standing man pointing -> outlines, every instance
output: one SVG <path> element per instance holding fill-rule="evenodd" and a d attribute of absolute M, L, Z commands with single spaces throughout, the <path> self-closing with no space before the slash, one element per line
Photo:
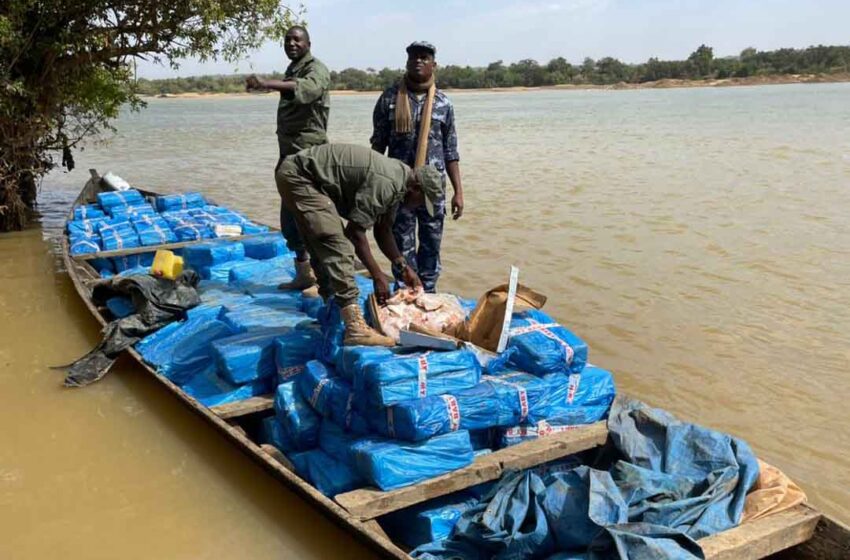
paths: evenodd
<path fill-rule="evenodd" d="M 287 31 L 284 41 L 284 50 L 290 61 L 283 80 L 262 79 L 253 74 L 245 80 L 248 91 L 261 89 L 278 91 L 280 95 L 277 113 L 277 132 L 279 148 L 279 159 L 275 168 L 275 173 L 285 159 L 304 149 L 328 143 L 327 128 L 330 106 L 330 73 L 324 64 L 312 56 L 310 36 L 303 26 L 293 26 Z M 280 285 L 281 289 L 305 289 L 316 285 L 316 278 L 310 265 L 309 255 L 292 216 L 282 202 L 280 212 L 281 230 L 286 240 L 288 248 L 295 253 L 295 263 L 296 275 L 293 281 Z"/>

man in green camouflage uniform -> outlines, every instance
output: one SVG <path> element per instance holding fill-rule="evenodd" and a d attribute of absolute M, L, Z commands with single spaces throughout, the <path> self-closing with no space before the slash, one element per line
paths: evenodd
<path fill-rule="evenodd" d="M 279 168 L 283 160 L 303 149 L 328 143 L 327 128 L 330 101 L 329 96 L 330 74 L 326 66 L 310 53 L 310 36 L 304 27 L 294 26 L 287 31 L 284 42 L 284 49 L 291 62 L 287 69 L 283 80 L 262 79 L 254 75 L 247 77 L 246 84 L 248 90 L 259 89 L 272 90 L 280 92 L 277 116 L 277 132 L 279 148 L 279 158 L 275 170 Z M 293 218 L 281 203 L 280 218 L 281 230 L 291 251 L 295 253 L 296 277 L 293 282 L 282 284 L 281 289 L 305 289 L 314 285 L 316 280 L 308 260 L 308 253 L 299 233 Z"/>
<path fill-rule="evenodd" d="M 354 277 L 354 253 L 365 265 L 373 279 L 374 291 L 379 303 L 385 303 L 390 294 L 389 283 L 372 254 L 365 231 L 372 228 L 377 245 L 394 266 L 399 267 L 405 284 L 413 288 L 422 289 L 421 281 L 400 252 L 393 237 L 392 226 L 399 207 L 415 208 L 422 206 L 432 213 L 443 195 L 442 174 L 431 165 L 414 170 L 400 161 L 386 157 L 364 146 L 341 144 L 325 144 L 301 152 L 286 159 L 278 169 L 276 177 L 284 203 L 293 216 L 312 260 L 318 278 L 320 295 L 326 300 L 332 295 L 341 309 L 346 328 L 344 341 L 345 345 L 395 345 L 394 340 L 379 334 L 365 323 L 358 301 L 359 292 Z M 348 220 L 344 227 L 342 219 Z"/>

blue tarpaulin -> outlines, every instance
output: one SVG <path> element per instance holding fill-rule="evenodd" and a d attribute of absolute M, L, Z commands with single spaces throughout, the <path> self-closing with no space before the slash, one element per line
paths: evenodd
<path fill-rule="evenodd" d="M 439 541 L 448 538 L 458 520 L 463 513 L 478 503 L 479 499 L 474 495 L 466 491 L 462 491 L 415 505 L 387 515 L 381 518 L 380 523 L 391 539 L 412 548 L 435 541 Z"/>

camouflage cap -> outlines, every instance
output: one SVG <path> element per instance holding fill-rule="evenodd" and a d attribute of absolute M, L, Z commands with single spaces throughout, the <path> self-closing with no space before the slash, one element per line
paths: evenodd
<path fill-rule="evenodd" d="M 430 51 L 432 55 L 436 56 L 436 47 L 429 42 L 425 41 L 415 41 L 406 47 L 406 51 L 409 55 L 413 50 L 425 50 Z"/>
<path fill-rule="evenodd" d="M 423 192 L 425 196 L 425 206 L 427 211 L 430 216 L 434 217 L 434 204 L 440 200 L 443 195 L 443 188 L 442 173 L 435 167 L 431 165 L 426 165 L 413 170 L 413 176 Z"/>

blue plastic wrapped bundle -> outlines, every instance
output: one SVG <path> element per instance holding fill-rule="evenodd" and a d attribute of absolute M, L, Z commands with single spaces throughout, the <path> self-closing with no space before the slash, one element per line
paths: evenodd
<path fill-rule="evenodd" d="M 588 350 L 585 342 L 543 312 L 535 309 L 531 309 L 514 314 L 511 321 L 510 334 L 506 350 L 511 364 L 524 371 L 538 375 L 553 373 L 579 373 L 587 362 Z"/>
<path fill-rule="evenodd" d="M 460 430 L 431 438 L 420 443 L 408 443 L 378 438 L 366 438 L 353 445 L 352 450 L 357 470 L 366 481 L 384 491 L 406 486 L 468 466 L 473 460 L 473 452 L 467 430 Z"/>
<path fill-rule="evenodd" d="M 311 329 L 296 330 L 279 337 L 275 341 L 275 359 L 278 381 L 283 382 L 291 380 L 304 371 L 307 363 L 312 359 L 321 336 L 318 331 Z"/>
<path fill-rule="evenodd" d="M 263 260 L 246 262 L 242 265 L 232 269 L 230 273 L 229 282 L 242 287 L 250 291 L 259 291 L 258 288 L 265 287 L 276 291 L 280 283 L 292 281 L 295 274 L 293 260 L 288 256 Z"/>
<path fill-rule="evenodd" d="M 267 416 L 261 421 L 260 443 L 264 443 L 271 444 L 283 453 L 289 453 L 294 449 L 294 445 L 288 434 L 281 426 L 276 416 Z"/>
<path fill-rule="evenodd" d="M 116 272 L 120 272 L 141 267 L 149 267 L 152 265 L 154 256 L 153 253 L 143 253 L 141 254 L 127 255 L 119 257 L 112 257 L 111 259 L 113 267 Z"/>
<path fill-rule="evenodd" d="M 112 219 L 117 220 L 124 220 L 131 221 L 143 216 L 156 216 L 157 214 L 155 209 L 149 204 L 143 203 L 136 205 L 117 205 L 108 209 L 107 212 Z"/>
<path fill-rule="evenodd" d="M 592 423 L 605 418 L 610 407 L 616 395 L 616 390 L 612 374 L 608 371 L 588 363 L 580 374 L 573 373 L 567 376 L 560 374 L 551 374 L 544 377 L 550 385 L 559 386 L 566 386 L 566 394 L 553 400 L 547 419 L 550 424 L 571 425 Z M 563 391 L 558 390 L 556 394 L 561 395 Z"/>
<path fill-rule="evenodd" d="M 218 376 L 214 364 L 210 364 L 184 384 L 182 388 L 187 394 L 193 397 L 205 406 L 210 407 L 229 403 L 268 393 L 272 388 L 268 379 L 263 379 L 242 385 L 234 385 Z"/>
<path fill-rule="evenodd" d="M 515 372 L 501 376 L 482 376 L 482 382 L 475 386 L 451 395 L 442 395 L 404 401 L 386 409 L 385 414 L 376 414 L 369 418 L 374 429 L 388 436 L 410 441 L 418 441 L 459 429 L 470 430 L 512 426 L 527 422 L 535 423 L 547 417 L 553 402 L 567 393 L 564 387 L 553 387 L 542 378 L 525 373 Z"/>
<path fill-rule="evenodd" d="M 272 376 L 276 373 L 275 358 L 275 342 L 277 338 L 289 332 L 289 328 L 282 329 L 264 329 L 236 335 L 214 341 L 212 345 L 212 352 L 218 367 L 219 374 L 231 383 L 240 384 Z"/>
<path fill-rule="evenodd" d="M 87 204 L 85 205 L 81 205 L 74 208 L 74 220 L 86 220 L 94 218 L 101 218 L 105 217 L 104 211 L 96 204 Z"/>
<path fill-rule="evenodd" d="M 197 222 L 185 211 L 177 212 L 165 212 L 161 214 L 180 241 L 185 241 L 205 239 L 210 239 L 214 237 L 213 233 L 209 229 L 206 225 Z"/>
<path fill-rule="evenodd" d="M 339 354 L 339 358 L 336 363 L 336 370 L 339 375 L 353 382 L 355 377 L 355 372 L 362 370 L 364 364 L 368 362 L 379 361 L 395 358 L 398 351 L 387 347 L 371 346 L 349 346 L 342 348 Z"/>
<path fill-rule="evenodd" d="M 100 206 L 106 211 L 115 206 L 121 206 L 141 204 L 145 202 L 142 193 L 134 189 L 127 189 L 129 190 L 102 192 L 97 194 L 97 199 Z"/>
<path fill-rule="evenodd" d="M 202 207 L 207 204 L 203 196 L 198 192 L 191 192 L 183 194 L 175 194 L 156 196 L 156 207 L 159 212 L 179 210 Z"/>
<path fill-rule="evenodd" d="M 256 306 L 265 307 L 271 309 L 285 310 L 302 313 L 303 303 L 303 297 L 301 293 L 297 291 L 275 292 L 258 292 L 255 294 L 249 291 L 252 295 L 252 304 Z"/>
<path fill-rule="evenodd" d="M 230 271 L 234 268 L 245 263 L 250 259 L 245 259 L 243 260 L 234 260 L 217 264 L 210 266 L 205 266 L 198 269 L 202 277 L 216 282 L 220 282 L 224 283 L 228 282 Z"/>
<path fill-rule="evenodd" d="M 281 426 L 287 434 L 296 449 L 303 450 L 311 449 L 317 447 L 321 418 L 303 397 L 293 381 L 278 384 L 275 394 L 274 403 L 275 414 Z"/>
<path fill-rule="evenodd" d="M 239 307 L 224 314 L 223 320 L 230 325 L 235 332 L 240 333 L 253 331 L 258 329 L 288 327 L 295 327 L 301 323 L 313 321 L 303 313 L 276 309 L 251 304 Z"/>
<path fill-rule="evenodd" d="M 280 233 L 271 233 L 267 235 L 262 235 L 243 240 L 244 250 L 245 256 L 258 260 L 264 260 L 277 257 L 290 255 L 284 239 Z"/>
<path fill-rule="evenodd" d="M 266 226 L 257 224 L 251 221 L 242 214 L 236 211 L 227 208 L 209 205 L 199 209 L 192 209 L 190 212 L 196 220 L 209 224 L 211 227 L 217 224 L 230 225 L 237 225 L 241 226 L 243 235 L 248 235 L 264 233 L 270 229 Z"/>
<path fill-rule="evenodd" d="M 318 317 L 320 311 L 324 303 L 321 297 L 303 297 L 302 310 L 303 312 L 314 319 Z"/>
<path fill-rule="evenodd" d="M 66 224 L 66 228 L 69 235 L 93 235 L 98 233 L 100 225 L 108 222 L 108 218 L 93 218 L 91 219 L 85 219 L 68 221 Z"/>
<path fill-rule="evenodd" d="M 70 249 L 70 255 L 78 255 L 96 253 L 101 250 L 101 239 L 99 235 L 95 233 L 90 235 L 72 234 L 69 239 Z"/>
<path fill-rule="evenodd" d="M 88 261 L 91 266 L 98 272 L 108 271 L 113 272 L 115 271 L 114 266 L 112 262 L 109 258 L 96 258 Z"/>
<path fill-rule="evenodd" d="M 254 301 L 250 295 L 226 289 L 226 285 L 223 285 L 225 289 L 217 288 L 200 289 L 198 290 L 202 303 L 210 305 L 220 305 L 225 306 L 229 309 L 234 309 L 241 306 L 249 305 Z M 200 284 L 203 285 L 205 281 Z"/>
<path fill-rule="evenodd" d="M 354 389 L 365 394 L 370 405 L 378 407 L 389 406 L 404 400 L 457 392 L 474 386 L 480 381 L 481 369 L 473 353 L 466 350 L 444 352 L 429 352 L 395 356 L 391 358 L 381 357 L 376 360 L 360 360 L 360 368 L 355 371 L 354 380 Z"/>
<path fill-rule="evenodd" d="M 188 267 L 197 270 L 203 267 L 207 267 L 231 261 L 240 261 L 246 257 L 245 247 L 240 241 L 211 241 L 190 246 L 184 247 L 183 256 L 185 262 Z"/>
<path fill-rule="evenodd" d="M 316 359 L 306 363 L 306 369 L 296 379 L 296 383 L 302 395 L 312 408 L 322 416 L 330 419 L 338 425 L 353 433 L 362 434 L 368 433 L 369 427 L 364 417 L 354 407 L 355 394 L 347 381 L 337 376 L 334 370 Z"/>
<path fill-rule="evenodd" d="M 132 226 L 129 221 L 117 221 L 109 223 L 104 222 L 97 227 L 102 240 L 102 246 L 104 250 L 111 250 L 133 248 L 141 246 L 138 235 Z"/>
<path fill-rule="evenodd" d="M 106 306 L 115 318 L 122 318 L 130 315 L 135 312 L 135 308 L 130 298 L 121 296 L 115 296 L 106 300 Z"/>
<path fill-rule="evenodd" d="M 381 518 L 381 525 L 393 541 L 400 542 L 409 547 L 414 548 L 423 544 L 443 540 L 448 538 L 462 514 L 478 503 L 479 499 L 474 495 L 465 491 L 461 491 L 409 507 L 387 515 Z"/>
<path fill-rule="evenodd" d="M 330 497 L 362 487 L 366 484 L 356 471 L 350 466 L 335 459 L 318 448 L 300 453 L 296 453 L 290 456 L 298 474 L 304 478 L 323 494 Z"/>
<path fill-rule="evenodd" d="M 165 220 L 158 216 L 143 215 L 132 218 L 132 224 L 139 237 L 140 243 L 144 246 L 157 245 L 177 242 L 177 238 Z"/>
<path fill-rule="evenodd" d="M 352 451 L 352 446 L 364 438 L 347 432 L 333 421 L 328 419 L 324 419 L 321 425 L 319 435 L 319 447 L 330 456 L 340 461 L 350 465 L 354 465 L 354 459 Z"/>

